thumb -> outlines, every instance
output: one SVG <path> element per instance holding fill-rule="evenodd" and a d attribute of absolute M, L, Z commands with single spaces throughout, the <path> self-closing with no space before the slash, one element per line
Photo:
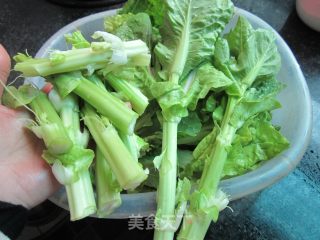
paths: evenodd
<path fill-rule="evenodd" d="M 7 79 L 9 74 L 11 65 L 10 58 L 7 52 L 1 44 L 0 45 L 0 82 L 1 80 L 3 84 L 6 84 Z M 3 90 L 3 86 L 4 85 L 0 84 L 0 97 L 2 96 Z"/>

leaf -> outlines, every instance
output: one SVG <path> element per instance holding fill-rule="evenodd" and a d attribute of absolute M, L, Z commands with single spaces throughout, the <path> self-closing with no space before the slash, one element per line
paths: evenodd
<path fill-rule="evenodd" d="M 201 121 L 196 112 L 190 112 L 189 115 L 181 120 L 178 126 L 178 138 L 181 137 L 185 137 L 190 136 L 188 137 L 193 137 L 197 136 L 200 131 L 202 126 Z"/>
<path fill-rule="evenodd" d="M 196 69 L 194 75 L 192 72 L 183 84 L 184 91 L 186 92 L 185 100 L 187 105 L 190 110 L 195 110 L 197 106 L 198 101 L 204 98 L 208 95 L 209 91 L 213 91 L 218 92 L 222 90 L 228 86 L 232 84 L 232 81 L 221 72 L 208 63 L 207 63 Z"/>
<path fill-rule="evenodd" d="M 176 201 L 175 218 L 173 222 L 174 229 L 176 230 L 178 229 L 180 225 L 185 211 L 187 206 L 187 203 L 189 196 L 191 188 L 191 184 L 189 180 L 187 178 L 183 178 L 183 180 L 178 179 L 177 187 L 176 192 Z"/>
<path fill-rule="evenodd" d="M 166 3 L 166 11 L 164 19 L 164 23 L 161 28 L 161 34 L 163 37 L 163 42 L 158 44 L 155 49 L 157 57 L 162 66 L 165 70 L 166 79 L 170 79 L 172 75 L 176 75 L 180 78 L 184 78 L 189 72 L 202 62 L 209 59 L 213 54 L 215 41 L 233 14 L 233 5 L 231 1 L 219 0 L 184 0 L 178 1 L 168 0 Z"/>
<path fill-rule="evenodd" d="M 153 96 L 157 99 L 160 106 L 162 110 L 163 116 L 166 120 L 177 118 L 185 117 L 189 114 L 188 113 L 185 102 L 183 100 L 185 94 L 182 88 L 178 85 L 172 82 L 154 82 L 150 88 L 151 92 L 152 96 Z"/>
<path fill-rule="evenodd" d="M 202 157 L 200 156 L 205 156 L 206 154 L 207 149 L 209 149 L 213 147 L 212 142 L 213 144 L 215 140 L 217 135 L 218 135 L 218 129 L 216 128 L 214 128 L 213 131 L 204 138 L 202 140 L 197 146 L 193 152 L 193 155 L 195 159 L 198 159 Z"/>
<path fill-rule="evenodd" d="M 158 171 L 160 168 L 161 164 L 166 152 L 166 150 L 162 151 L 160 155 L 155 157 L 153 161 L 154 165 L 154 166 Z"/>
<path fill-rule="evenodd" d="M 106 18 L 104 22 L 105 30 L 110 33 L 114 34 L 119 37 L 123 40 L 126 41 L 140 39 L 146 43 L 151 48 L 152 34 L 152 25 L 148 14 L 144 13 L 128 14 L 111 16 Z"/>
<path fill-rule="evenodd" d="M 289 146 L 289 143 L 287 139 L 283 136 L 281 134 L 275 127 L 271 124 L 267 122 L 261 122 L 261 123 L 258 127 L 257 125 L 255 142 L 259 143 L 260 146 L 262 150 L 263 150 L 267 157 L 269 159 L 275 156 L 279 153 L 281 152 Z"/>
<path fill-rule="evenodd" d="M 242 89 L 244 89 L 251 86 L 251 85 L 257 78 L 274 76 L 278 72 L 280 68 L 281 63 L 280 56 L 277 50 L 275 42 L 275 36 L 272 31 L 267 30 L 257 29 L 250 34 L 247 38 L 246 41 L 242 41 L 242 46 L 241 50 L 238 55 L 235 56 L 237 60 L 237 65 L 230 65 L 230 70 L 235 78 L 239 80 L 243 86 Z M 245 20 L 238 22 L 239 25 Z M 236 28 L 234 31 L 238 30 Z"/>
<path fill-rule="evenodd" d="M 142 138 L 137 135 L 134 135 L 136 139 L 138 152 L 139 152 L 139 157 L 141 157 L 146 155 L 149 150 L 150 152 L 150 146 L 148 142 L 147 142 Z"/>
<path fill-rule="evenodd" d="M 135 132 L 139 131 L 141 128 L 153 126 L 153 123 L 152 118 L 155 113 L 156 112 L 151 112 L 151 113 L 146 111 L 141 117 L 139 117 L 136 123 L 135 128 Z"/>
<path fill-rule="evenodd" d="M 189 178 L 193 176 L 194 172 L 201 172 L 211 152 L 214 147 L 214 143 L 217 135 L 218 135 L 218 129 L 215 127 L 211 132 L 200 141 L 196 147 L 193 152 L 193 158 L 191 162 L 186 166 L 183 174 Z"/>
<path fill-rule="evenodd" d="M 231 61 L 230 58 L 230 50 L 228 41 L 224 38 L 218 37 L 217 41 L 216 41 L 214 53 L 213 58 L 215 64 L 213 65 L 216 65 L 229 77 L 232 78 L 232 75 L 228 74 L 228 69 L 226 65 Z M 224 69 L 223 66 L 225 66 L 227 71 L 223 71 Z"/>
<path fill-rule="evenodd" d="M 221 123 L 223 118 L 224 112 L 225 109 L 220 105 L 212 112 L 212 115 L 213 121 L 220 123 L 219 124 Z"/>
<path fill-rule="evenodd" d="M 54 163 L 57 159 L 58 160 L 64 165 L 71 165 L 73 166 L 75 171 L 83 170 L 88 169 L 93 160 L 94 156 L 94 152 L 90 149 L 84 149 L 80 146 L 74 145 L 72 149 L 68 152 L 64 154 L 52 154 L 48 151 L 44 151 L 43 156 L 44 159 L 50 164 Z"/>
<path fill-rule="evenodd" d="M 153 134 L 161 128 L 161 125 L 157 117 L 157 111 L 161 111 L 159 106 L 155 100 L 152 100 L 148 106 L 146 110 L 137 120 L 135 127 L 135 131 L 139 136 L 144 137 L 148 136 Z"/>
<path fill-rule="evenodd" d="M 273 76 L 279 71 L 281 64 L 280 56 L 277 50 L 275 42 L 275 36 L 273 32 L 267 30 L 257 29 L 247 40 L 247 42 L 245 42 L 244 49 L 239 55 L 237 59 L 238 64 L 235 68 L 231 68 L 234 73 L 239 73 L 239 76 L 242 78 L 241 83 L 247 85 L 245 86 L 250 86 L 254 81 L 257 77 Z"/>
<path fill-rule="evenodd" d="M 143 184 L 143 185 L 153 189 L 157 189 L 159 182 L 159 172 L 154 166 L 153 159 L 154 161 L 154 156 L 151 155 L 153 154 L 149 154 L 139 159 L 139 162 L 143 165 L 144 169 L 149 169 L 150 173 L 149 171 L 148 177 L 144 183 Z M 149 188 L 148 190 L 150 190 Z"/>
<path fill-rule="evenodd" d="M 236 128 L 237 129 L 239 129 L 244 123 L 247 119 L 259 113 L 267 111 L 270 111 L 281 107 L 280 103 L 274 98 L 271 97 L 264 99 L 261 101 L 253 102 L 249 102 L 243 101 L 238 104 L 233 113 L 230 119 L 230 124 Z"/>
<path fill-rule="evenodd" d="M 176 204 L 178 204 L 182 202 L 186 202 L 188 200 L 190 191 L 191 189 L 191 185 L 190 181 L 186 178 L 181 179 L 183 180 L 178 179 L 177 188 L 176 193 L 177 191 L 176 198 Z"/>
<path fill-rule="evenodd" d="M 277 81 L 275 77 L 269 77 L 271 78 L 266 78 L 259 80 L 256 81 L 252 86 L 252 87 L 247 90 L 244 97 L 245 101 L 250 102 L 258 102 L 270 97 L 274 97 L 284 88 L 283 84 L 278 81 Z"/>
<path fill-rule="evenodd" d="M 84 149 L 76 145 L 74 145 L 72 149 L 68 152 L 64 154 L 53 154 L 46 150 L 42 153 L 42 158 L 46 160 L 49 164 L 53 164 L 55 170 L 54 171 L 55 175 L 61 184 L 69 184 L 78 180 L 79 179 L 78 175 L 81 171 L 89 169 L 94 157 L 94 152 L 90 149 Z"/>
<path fill-rule="evenodd" d="M 255 169 L 261 161 L 265 161 L 270 159 L 289 147 L 289 142 L 270 122 L 270 117 L 268 113 L 263 113 L 247 120 L 243 127 L 238 130 L 234 142 L 230 148 L 223 172 L 223 177 L 231 177 L 244 174 L 250 170 Z"/>
<path fill-rule="evenodd" d="M 32 100 L 38 96 L 40 91 L 31 85 L 22 85 L 17 90 L 17 88 L 13 86 L 9 86 L 5 87 L 5 89 L 4 93 L 2 97 L 2 104 L 6 106 L 14 109 L 28 104 L 32 102 Z"/>
<path fill-rule="evenodd" d="M 119 14 L 132 13 L 145 12 L 148 6 L 148 0 L 138 0 L 140 1 L 132 0 L 128 0 L 124 5 L 122 9 L 120 11 L 119 9 Z"/>
<path fill-rule="evenodd" d="M 163 17 L 165 9 L 165 5 L 164 5 L 162 0 L 138 0 L 140 1 L 133 0 L 129 0 L 119 12 L 119 13 L 123 14 L 124 13 L 133 13 L 135 14 L 140 12 L 144 12 L 150 15 L 151 19 L 153 23 L 157 27 L 161 25 L 163 21 Z"/>
<path fill-rule="evenodd" d="M 243 47 L 245 46 L 245 43 L 250 36 L 254 30 L 250 24 L 244 17 L 240 16 L 235 27 L 226 37 L 227 41 L 228 41 L 230 50 L 232 55 L 234 56 L 238 56 L 239 54 L 240 53 L 244 51 Z"/>
<path fill-rule="evenodd" d="M 135 14 L 130 13 L 126 13 L 124 14 L 118 14 L 111 16 L 107 16 L 104 20 L 104 27 L 105 31 L 114 34 L 117 30 L 117 29 L 121 27 L 128 19 L 134 15 Z"/>
<path fill-rule="evenodd" d="M 160 145 L 161 147 L 162 139 L 162 132 L 158 130 L 156 131 L 154 133 L 154 131 L 150 134 L 144 138 L 145 141 L 149 143 L 151 149 L 159 149 Z"/>
<path fill-rule="evenodd" d="M 177 152 L 177 157 L 178 167 L 183 170 L 187 167 L 188 164 L 192 162 L 193 158 L 192 151 L 188 150 L 184 150 L 178 149 Z"/>
<path fill-rule="evenodd" d="M 204 112 L 208 112 L 210 113 L 214 111 L 217 105 L 217 101 L 215 97 L 216 96 L 211 95 L 206 99 L 204 108 L 200 109 Z"/>
<path fill-rule="evenodd" d="M 242 97 L 247 89 L 251 87 L 254 82 L 275 77 L 281 66 L 281 60 L 275 41 L 275 36 L 273 32 L 269 30 L 259 29 L 253 30 L 249 22 L 243 17 L 239 17 L 238 21 L 234 29 L 229 32 L 225 37 L 225 39 L 218 39 L 217 41 L 214 59 L 214 65 L 234 82 L 228 89 L 227 94 Z"/>

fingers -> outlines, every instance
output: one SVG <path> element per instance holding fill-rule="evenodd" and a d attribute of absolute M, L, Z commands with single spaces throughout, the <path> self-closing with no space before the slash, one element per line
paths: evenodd
<path fill-rule="evenodd" d="M 10 58 L 7 52 L 1 44 L 0 45 L 0 80 L 5 84 L 7 80 L 10 70 L 11 65 Z M 3 87 L 1 83 L 0 85 L 0 96 L 1 98 L 3 91 Z"/>

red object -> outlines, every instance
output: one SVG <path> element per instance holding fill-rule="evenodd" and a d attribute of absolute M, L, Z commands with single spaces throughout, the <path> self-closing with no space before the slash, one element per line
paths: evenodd
<path fill-rule="evenodd" d="M 44 93 L 49 94 L 49 92 L 53 89 L 53 85 L 50 83 L 46 83 L 44 87 L 41 89 Z"/>
<path fill-rule="evenodd" d="M 297 0 L 296 5 L 297 12 L 300 18 L 309 26 L 315 30 L 320 32 L 320 0 Z"/>

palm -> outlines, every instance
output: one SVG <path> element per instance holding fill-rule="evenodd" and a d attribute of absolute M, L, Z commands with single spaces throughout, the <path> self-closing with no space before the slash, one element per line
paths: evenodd
<path fill-rule="evenodd" d="M 0 105 L 0 144 L 1 148 L 0 155 L 0 171 L 1 195 L 5 197 L 8 196 L 9 199 L 2 199 L 0 200 L 9 201 L 15 203 L 22 204 L 28 207 L 32 207 L 46 199 L 49 196 L 57 189 L 58 185 L 51 172 L 51 169 L 41 157 L 42 149 L 42 145 L 41 141 L 37 139 L 24 127 L 27 118 L 26 114 L 21 112 L 12 110 Z"/>

